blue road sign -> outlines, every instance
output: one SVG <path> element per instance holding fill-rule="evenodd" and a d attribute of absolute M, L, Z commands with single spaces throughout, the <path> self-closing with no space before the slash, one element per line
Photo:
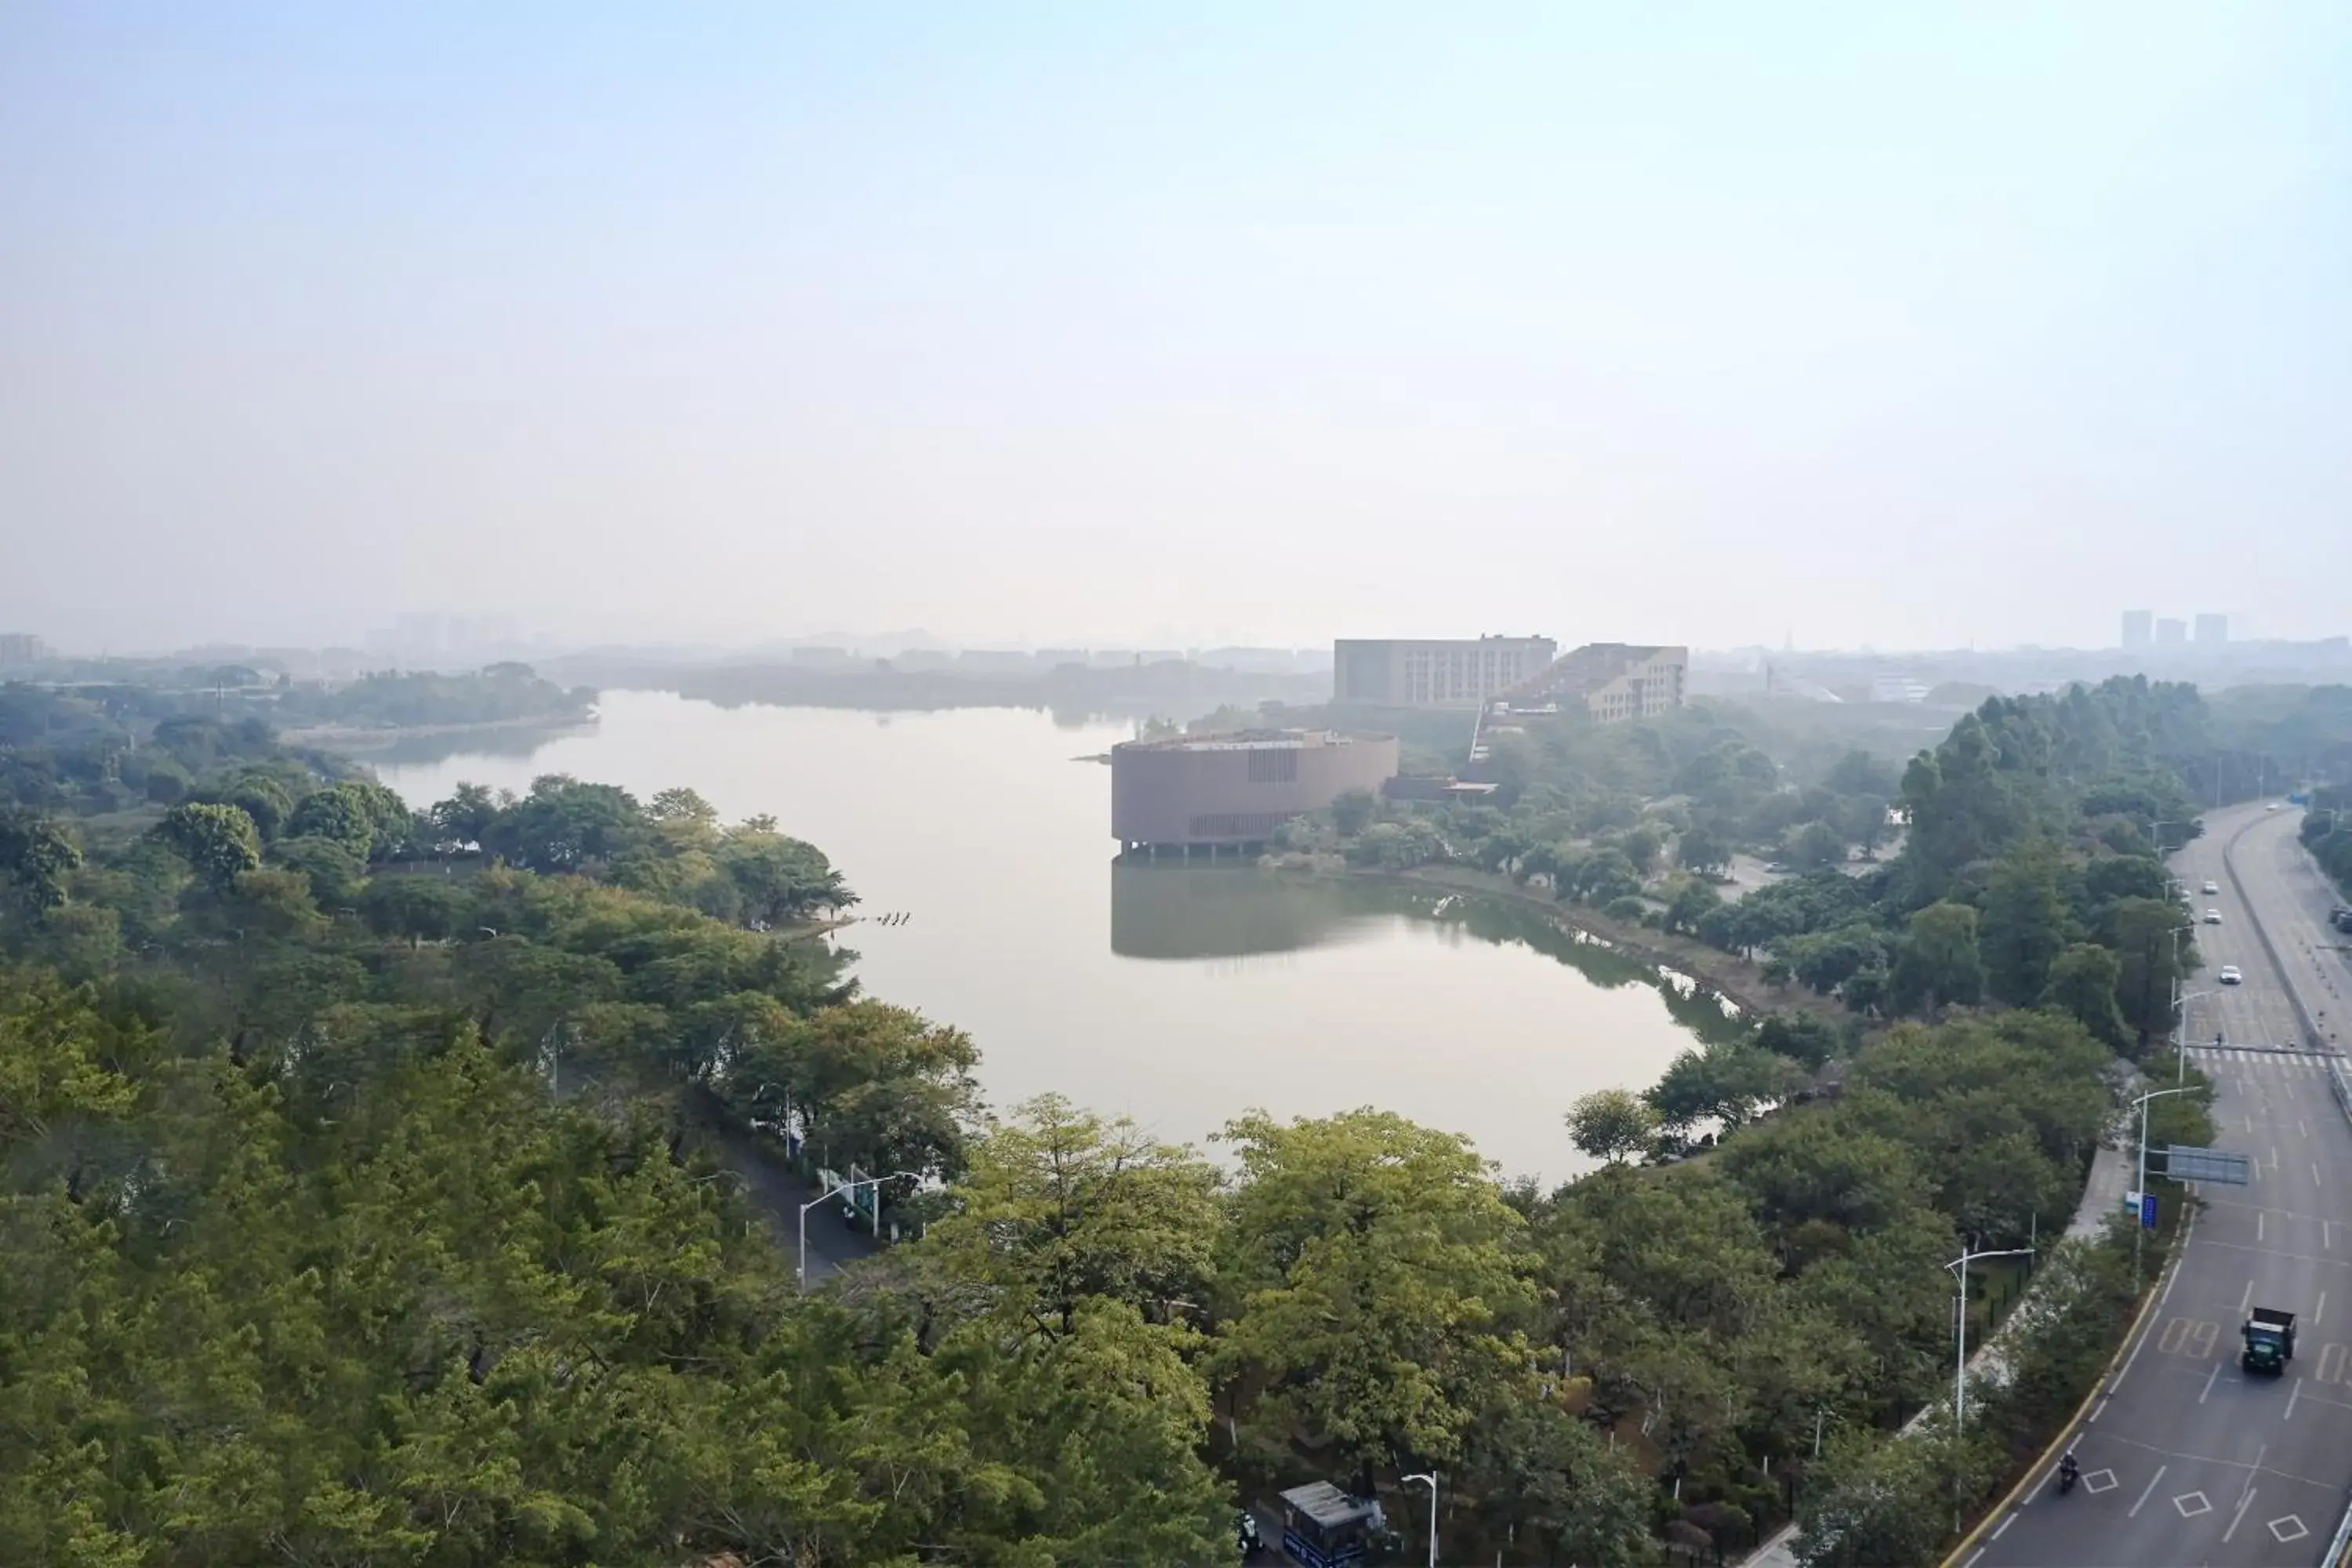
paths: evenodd
<path fill-rule="evenodd" d="M 2158 1198 L 2153 1193 L 2141 1194 L 2140 1223 L 2142 1229 L 2155 1229 L 2158 1223 Z"/>

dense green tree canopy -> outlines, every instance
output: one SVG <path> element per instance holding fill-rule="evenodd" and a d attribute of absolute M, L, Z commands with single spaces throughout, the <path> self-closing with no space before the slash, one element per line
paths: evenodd
<path fill-rule="evenodd" d="M 1235 1503 L 1323 1474 L 1401 1502 L 1402 1472 L 1443 1470 L 1446 1559 L 1655 1563 L 1663 1531 L 1742 1549 L 1780 1507 L 1775 1479 L 1809 1457 L 1819 1421 L 1843 1444 L 1805 1489 L 1824 1562 L 1933 1551 L 1910 1451 L 1872 1441 L 1932 1396 L 1948 1370 L 1949 1259 L 1958 1237 L 2020 1237 L 2067 1213 L 2114 1103 L 2106 1077 L 2123 998 L 2168 979 L 2174 910 L 2099 833 L 2169 800 L 2142 765 L 2170 707 L 2134 693 L 1990 709 L 1976 721 L 1993 761 L 1937 769 L 1937 828 L 1975 846 L 1924 899 L 1910 863 L 1815 870 L 1680 922 L 1781 959 L 1818 990 L 1894 1004 L 1892 963 L 1923 1011 L 1987 995 L 2042 1006 L 1867 1032 L 1809 1016 L 1730 1020 L 1649 1090 L 1588 1097 L 1560 1135 L 1608 1164 L 1552 1192 L 1504 1184 L 1463 1140 L 1380 1111 L 1231 1124 L 1222 1163 L 1048 1096 L 990 1117 L 968 1036 L 855 990 L 838 952 L 801 927 L 852 902 L 825 857 L 763 818 L 729 826 L 691 790 L 628 793 L 553 775 L 517 800 L 462 787 L 417 826 L 373 784 L 235 723 L 10 700 L 66 736 L 0 757 L 25 789 L 0 834 L 0 1562 L 216 1564 L 272 1561 L 584 1564 L 1224 1563 Z M 1794 768 L 1698 719 L 1528 737 L 1529 801 L 1487 816 L 1376 813 L 1356 839 L 1374 864 L 1466 854 L 1582 897 L 1626 898 L 1664 833 L 1802 828 L 1892 785 L 1886 764 L 1830 752 Z M 787 1140 L 808 1164 L 915 1173 L 889 1214 L 921 1235 L 802 1297 L 788 1258 L 794 1205 L 753 1180 L 788 1170 Z M 2015 1402 L 1987 1406 L 2001 1442 L 2024 1442 L 2112 1329 L 2115 1280 L 2095 1255 L 2032 1326 Z M 1653 1117 L 1721 1143 L 1645 1167 Z M 136 751 L 68 756 L 132 721 L 152 727 Z"/>

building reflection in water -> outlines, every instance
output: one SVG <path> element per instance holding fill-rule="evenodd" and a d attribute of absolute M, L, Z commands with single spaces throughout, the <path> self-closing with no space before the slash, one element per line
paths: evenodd
<path fill-rule="evenodd" d="M 1413 920 L 1439 940 L 1525 945 L 1569 965 L 1604 989 L 1643 984 L 1661 991 L 1670 1014 L 1705 1040 L 1736 1036 L 1745 1024 L 1717 994 L 1681 977 L 1668 978 L 1631 954 L 1584 938 L 1535 911 L 1507 900 L 1355 877 L 1274 872 L 1245 864 L 1144 858 L 1131 856 L 1111 860 L 1111 950 L 1119 958 L 1178 962 L 1230 959 L 1290 952 L 1370 938 L 1396 919 Z"/>
<path fill-rule="evenodd" d="M 1349 927 L 1371 925 L 1396 912 L 1369 905 L 1359 888 L 1341 879 L 1268 873 L 1245 865 L 1211 866 L 1118 858 L 1111 862 L 1110 942 L 1114 954 L 1134 959 L 1186 961 L 1292 952 L 1344 940 Z"/>

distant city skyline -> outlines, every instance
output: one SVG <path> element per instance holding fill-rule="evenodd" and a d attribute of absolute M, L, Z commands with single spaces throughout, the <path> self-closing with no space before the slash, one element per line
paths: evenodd
<path fill-rule="evenodd" d="M 866 657 L 886 657 L 899 649 L 1191 653 L 1209 649 L 1260 649 L 1330 656 L 1337 637 L 1294 638 L 1251 635 L 1247 627 L 1199 628 L 1172 623 L 1089 637 L 1067 634 L 1012 637 L 955 635 L 917 626 L 867 631 L 837 627 L 725 635 L 724 628 L 708 628 L 699 636 L 629 636 L 623 627 L 608 627 L 603 635 L 568 636 L 514 616 L 441 611 L 405 611 L 379 619 L 354 635 L 317 638 L 239 636 L 227 631 L 179 642 L 108 644 L 54 635 L 30 619 L 0 614 L 0 634 L 37 637 L 50 653 L 72 658 L 150 657 L 222 648 L 341 650 L 383 658 L 478 652 L 483 657 L 551 657 L 596 648 L 694 649 L 714 655 L 755 655 L 763 648 L 835 648 Z M 1774 640 L 1699 639 L 1685 645 L 1698 654 L 1870 655 L 1890 658 L 1965 653 L 2150 651 L 2158 644 L 2185 652 L 2272 643 L 2315 644 L 2345 637 L 2343 631 L 2305 637 L 2273 637 L 2259 631 L 2243 613 L 2195 612 L 2158 617 L 2153 612 L 2124 612 L 2122 634 L 2072 641 L 1967 642 L 1947 645 L 1811 642 L 1788 633 Z M 1471 618 L 1443 637 L 1513 635 L 1530 628 L 1496 626 Z M 2146 616 L 2147 636 L 2134 643 L 2129 624 L 2134 615 Z"/>
<path fill-rule="evenodd" d="M 2158 605 L 2226 574 L 2283 637 L 2342 630 L 2352 342 L 2352 5 L 1849 7 L 1286 6 L 806 7 L 302 6 L 69 5 L 0 6 L 0 621 L 69 647 L 157 647 L 215 638 L 352 644 L 402 609 L 510 616 L 562 641 L 755 641 L 830 625 L 929 627 L 956 643 L 1128 640 L 1166 625 L 1272 646 L 1534 628 L 1560 640 L 1812 646 L 2105 645 L 2120 605 Z"/>

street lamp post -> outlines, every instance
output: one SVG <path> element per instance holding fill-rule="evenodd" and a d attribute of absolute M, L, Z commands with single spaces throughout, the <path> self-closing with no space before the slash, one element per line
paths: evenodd
<path fill-rule="evenodd" d="M 2175 996 L 2176 1024 L 2174 1034 L 2177 1066 L 2176 1085 L 2185 1085 L 2187 1004 L 2199 999 L 2209 999 L 2216 994 L 2210 989 L 2179 994 Z M 2177 992 L 2178 983 L 2177 976 L 2174 983 Z"/>
<path fill-rule="evenodd" d="M 1434 1472 L 1407 1475 L 1402 1478 L 1403 1484 L 1425 1484 L 1431 1491 L 1431 1504 L 1428 1554 L 1427 1559 L 1429 1568 L 1436 1568 L 1437 1558 L 1438 1512 L 1438 1480 Z"/>
<path fill-rule="evenodd" d="M 2168 1012 L 2171 1011 L 2170 999 L 2177 990 L 2180 968 L 2179 949 L 2179 939 L 2185 933 L 2193 931 L 2197 926 L 2193 922 L 2170 928 L 2165 934 L 2171 937 L 2173 944 L 2172 959 L 2168 978 Z M 2149 973 L 2146 979 L 2152 981 L 2155 963 L 2154 953 L 2148 953 L 2147 960 Z M 2143 1046 L 2147 1043 L 2143 1022 L 2142 1033 L 2138 1037 Z M 2142 987 L 2143 1009 L 2147 987 L 2145 983 Z"/>
<path fill-rule="evenodd" d="M 2017 1256 L 2032 1256 L 2035 1249 L 2029 1247 L 1964 1252 L 1960 1258 L 1945 1266 L 1955 1274 L 1958 1292 L 1956 1369 L 1955 1373 L 1955 1436 L 1964 1429 L 1965 1411 L 1966 1320 L 1966 1282 L 1968 1266 L 1980 1259 Z"/>
<path fill-rule="evenodd" d="M 797 1274 L 799 1289 L 805 1293 L 807 1279 L 806 1215 L 812 1209 L 862 1186 L 874 1185 L 898 1178 L 917 1179 L 912 1173 L 894 1173 L 844 1184 L 799 1206 Z M 879 1214 L 877 1202 L 875 1222 L 876 1235 L 879 1237 Z"/>
<path fill-rule="evenodd" d="M 2191 1086 L 2152 1091 L 2138 1098 L 2133 1102 L 2139 1111 L 2139 1130 L 2135 1196 L 2144 1210 L 2146 1200 L 2146 1161 L 2147 1136 L 2147 1103 L 2154 1099 L 2191 1092 Z M 2136 1213 L 2134 1217 L 2135 1232 L 2135 1276 L 2137 1283 L 2140 1276 L 2144 1236 L 2147 1226 L 2140 1214 Z"/>

